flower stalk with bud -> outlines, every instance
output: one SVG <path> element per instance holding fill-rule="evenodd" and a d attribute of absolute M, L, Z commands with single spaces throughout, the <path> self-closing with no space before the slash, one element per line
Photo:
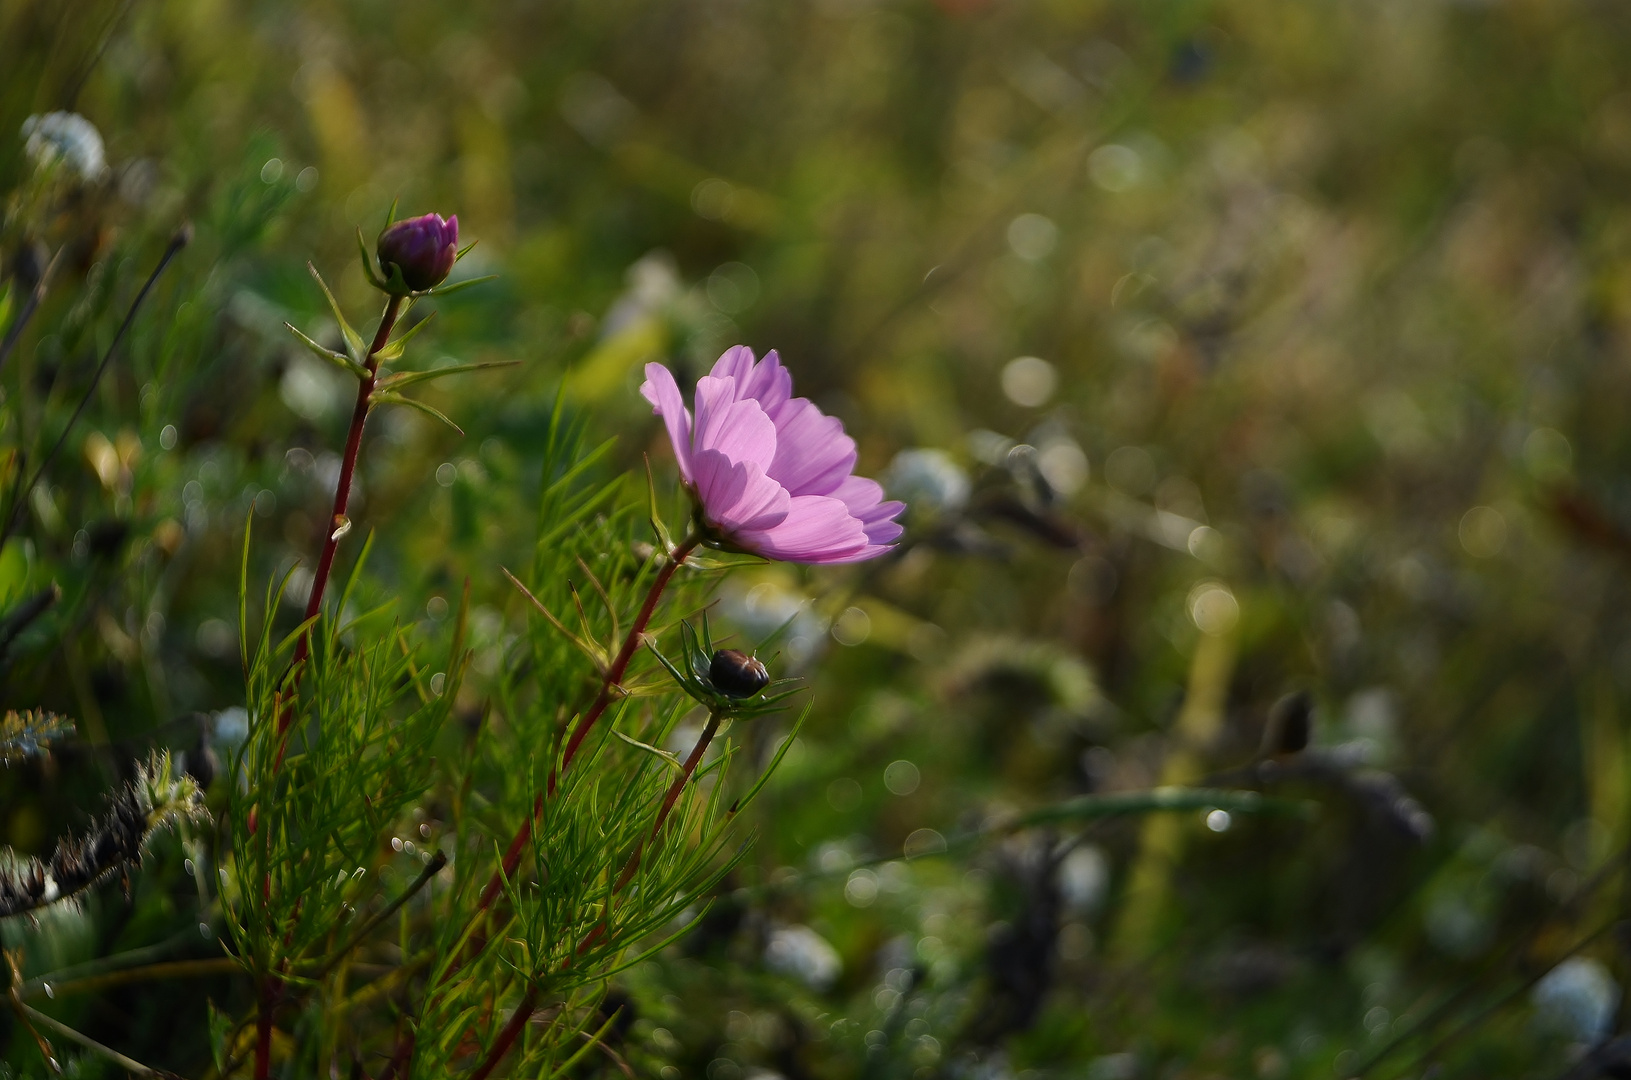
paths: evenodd
<path fill-rule="evenodd" d="M 367 417 L 378 404 L 395 404 L 414 408 L 463 433 L 453 421 L 426 403 L 402 396 L 401 390 L 420 381 L 507 365 L 511 362 L 458 365 L 427 371 L 380 375 L 382 364 L 402 357 L 407 342 L 430 321 L 424 319 L 394 341 L 390 337 L 400 317 L 420 298 L 442 296 L 491 278 L 474 278 L 451 285 L 443 284 L 455 264 L 475 245 L 459 249 L 457 215 L 445 220 L 435 213 L 394 222 L 394 204 L 373 256 L 357 231 L 364 272 L 371 285 L 388 295 L 374 338 L 367 345 L 346 319 L 332 293 L 314 267 L 308 267 L 328 301 L 346 344 L 343 352 L 325 348 L 290 324 L 284 325 L 311 352 L 357 378 L 358 390 L 341 462 L 332 510 L 325 527 L 323 544 L 313 576 L 303 620 L 309 625 L 318 618 L 340 541 L 350 531 L 349 498 Z M 292 698 L 302 665 L 310 658 L 310 634 L 300 637 L 290 669 L 289 702 L 279 715 L 279 736 L 285 738 L 293 715 Z"/>
<path fill-rule="evenodd" d="M 402 395 L 407 386 L 450 375 L 503 366 L 509 362 L 455 365 L 427 371 L 390 373 L 384 366 L 403 357 L 408 341 L 429 322 L 428 317 L 392 340 L 398 321 L 421 298 L 443 296 L 486 279 L 479 278 L 443 285 L 454 265 L 470 248 L 457 248 L 458 220 L 433 214 L 396 223 L 394 205 L 375 252 L 370 254 L 359 235 L 364 272 L 370 283 L 387 295 L 375 335 L 367 343 L 349 323 L 334 296 L 315 267 L 308 267 L 328 302 L 343 338 L 343 351 L 326 348 L 291 325 L 286 327 L 310 352 L 347 372 L 357 380 L 357 395 L 343 451 L 331 514 L 324 526 L 323 539 L 292 658 L 273 692 L 274 744 L 266 784 L 276 783 L 292 734 L 302 678 L 312 658 L 313 642 L 340 541 L 350 532 L 349 501 L 366 421 L 374 408 L 382 404 L 404 405 L 426 413 L 459 431 L 456 424 L 430 405 Z M 288 972 L 288 957 L 274 963 L 269 952 L 251 958 L 258 984 L 254 1077 L 263 1080 L 270 1075 L 273 1018 L 283 998 Z M 260 886 L 264 903 L 270 903 L 274 887 L 273 829 L 260 830 L 261 804 L 252 801 L 245 819 L 246 840 L 258 832 L 265 868 Z M 458 663 L 462 645 L 455 637 L 454 659 Z M 259 798 L 273 799 L 273 790 L 258 791 Z"/>

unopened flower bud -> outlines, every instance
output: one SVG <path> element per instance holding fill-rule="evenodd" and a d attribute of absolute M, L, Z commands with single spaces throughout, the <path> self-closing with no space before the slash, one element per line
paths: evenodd
<path fill-rule="evenodd" d="M 764 664 L 756 658 L 734 649 L 725 649 L 714 652 L 708 678 L 719 692 L 731 698 L 744 699 L 756 695 L 770 683 L 770 676 Z"/>
<path fill-rule="evenodd" d="M 402 284 L 411 292 L 421 292 L 433 288 L 446 279 L 456 260 L 458 244 L 458 223 L 456 215 L 445 220 L 438 214 L 432 213 L 393 223 L 381 233 L 377 243 L 378 260 L 388 282 L 394 282 L 393 266 L 400 271 Z"/>

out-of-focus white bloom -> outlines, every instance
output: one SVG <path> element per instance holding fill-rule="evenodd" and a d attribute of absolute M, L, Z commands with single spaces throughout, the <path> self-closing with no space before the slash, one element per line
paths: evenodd
<path fill-rule="evenodd" d="M 880 478 L 886 490 L 892 495 L 905 501 L 916 511 L 937 514 L 959 510 L 966 505 L 970 492 L 970 482 L 967 475 L 948 454 L 940 449 L 907 449 L 897 454 Z"/>
<path fill-rule="evenodd" d="M 1592 1044 L 1608 1033 L 1621 996 L 1621 989 L 1602 963 L 1591 958 L 1573 957 L 1558 965 L 1537 983 L 1532 993 L 1532 1000 L 1543 1023 L 1578 1042 Z"/>
<path fill-rule="evenodd" d="M 787 631 L 779 646 L 785 651 L 790 671 L 795 671 L 814 659 L 825 642 L 829 626 L 828 620 L 817 611 L 810 599 L 773 581 L 762 581 L 745 589 L 729 583 L 720 596 L 719 612 L 729 622 L 739 629 L 752 641 L 761 641 L 787 625 Z"/>
<path fill-rule="evenodd" d="M 25 151 L 37 167 L 45 167 L 60 160 L 82 180 L 93 181 L 101 179 L 107 170 L 103 140 L 97 128 L 86 118 L 76 113 L 59 111 L 27 117 L 20 131 L 26 140 Z"/>
<path fill-rule="evenodd" d="M 1087 1074 L 1090 1080 L 1133 1080 L 1139 1073 L 1139 1061 L 1135 1054 L 1125 1052 L 1106 1055 L 1096 1058 L 1090 1063 Z"/>
<path fill-rule="evenodd" d="M 233 751 L 247 739 L 249 724 L 249 715 L 243 707 L 232 706 L 213 714 L 213 731 L 215 744 L 223 750 Z"/>
<path fill-rule="evenodd" d="M 626 289 L 614 302 L 601 322 L 601 339 L 612 337 L 644 319 L 656 315 L 679 299 L 682 293 L 682 284 L 672 256 L 665 252 L 650 252 L 630 266 L 626 273 Z"/>
<path fill-rule="evenodd" d="M 1105 855 L 1099 847 L 1088 845 L 1073 849 L 1061 862 L 1059 869 L 1059 885 L 1062 898 L 1068 907 L 1075 911 L 1090 912 L 1096 909 L 1102 901 L 1108 888 L 1109 869 Z"/>
<path fill-rule="evenodd" d="M 843 967 L 838 951 L 818 933 L 803 924 L 775 929 L 771 934 L 765 953 L 765 962 L 771 969 L 795 978 L 818 991 L 827 989 L 836 981 Z"/>

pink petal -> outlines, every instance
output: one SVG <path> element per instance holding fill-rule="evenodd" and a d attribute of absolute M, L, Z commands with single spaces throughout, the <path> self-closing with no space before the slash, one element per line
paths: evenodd
<path fill-rule="evenodd" d="M 770 351 L 756 364 L 751 348 L 738 345 L 726 350 L 717 361 L 710 372 L 712 378 L 735 378 L 737 398 L 758 400 L 766 412 L 771 414 L 791 397 L 791 376 L 781 364 L 777 350 Z"/>
<path fill-rule="evenodd" d="M 737 400 L 735 378 L 706 376 L 698 381 L 696 392 L 696 417 L 692 437 L 693 454 L 708 449 L 720 451 L 733 463 L 752 462 L 768 473 L 768 466 L 775 456 L 778 439 L 775 425 L 754 399 Z"/>
<path fill-rule="evenodd" d="M 682 474 L 687 483 L 691 483 L 691 417 L 671 372 L 663 364 L 649 363 L 645 367 L 646 380 L 641 387 L 641 394 L 653 405 L 655 414 L 662 416 Z"/>
<path fill-rule="evenodd" d="M 832 495 L 844 501 L 852 515 L 861 521 L 869 541 L 875 545 L 887 544 L 900 536 L 905 529 L 894 519 L 906 508 L 903 502 L 884 500 L 882 487 L 876 482 L 867 478 L 851 475 L 844 480 Z"/>
<path fill-rule="evenodd" d="M 791 498 L 787 519 L 768 530 L 741 530 L 733 538 L 743 547 L 771 558 L 786 561 L 813 563 L 846 561 L 868 546 L 866 536 L 859 521 L 851 515 L 841 500 L 825 496 L 796 495 Z"/>
<path fill-rule="evenodd" d="M 792 389 L 791 376 L 781 364 L 776 350 L 770 350 L 745 380 L 738 379 L 740 397 L 757 399 L 767 413 L 774 416 L 777 409 L 791 397 Z"/>
<path fill-rule="evenodd" d="M 776 455 L 768 470 L 769 474 L 795 495 L 830 495 L 851 474 L 856 460 L 855 442 L 844 433 L 842 421 L 825 415 L 807 399 L 795 398 L 782 405 L 774 415 L 777 437 Z"/>
<path fill-rule="evenodd" d="M 896 549 L 893 544 L 870 544 L 860 550 L 850 553 L 806 561 L 824 564 L 845 564 L 866 561 L 886 554 Z"/>
<path fill-rule="evenodd" d="M 738 345 L 727 349 L 716 362 L 709 374 L 715 378 L 734 378 L 740 396 L 749 396 L 742 392 L 746 386 L 755 364 L 754 352 L 747 346 Z"/>
<path fill-rule="evenodd" d="M 757 463 L 735 463 L 719 450 L 698 450 L 692 458 L 696 475 L 695 490 L 702 503 L 704 517 L 730 535 L 745 531 L 761 531 L 776 527 L 789 516 L 790 500 L 786 490 L 765 475 Z"/>

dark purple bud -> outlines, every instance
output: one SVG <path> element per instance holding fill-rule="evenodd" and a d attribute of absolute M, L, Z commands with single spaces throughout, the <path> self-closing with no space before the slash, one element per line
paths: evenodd
<path fill-rule="evenodd" d="M 455 262 L 458 246 L 458 224 L 456 215 L 445 220 L 438 214 L 432 213 L 393 223 L 381 233 L 377 245 L 377 257 L 388 282 L 393 278 L 392 266 L 400 270 L 402 281 L 410 291 L 419 292 L 433 288 L 445 280 Z"/>
<path fill-rule="evenodd" d="M 729 697 L 739 699 L 749 698 L 763 690 L 770 683 L 770 677 L 764 664 L 756 658 L 734 649 L 724 649 L 715 652 L 710 666 L 709 677 L 716 690 Z"/>

